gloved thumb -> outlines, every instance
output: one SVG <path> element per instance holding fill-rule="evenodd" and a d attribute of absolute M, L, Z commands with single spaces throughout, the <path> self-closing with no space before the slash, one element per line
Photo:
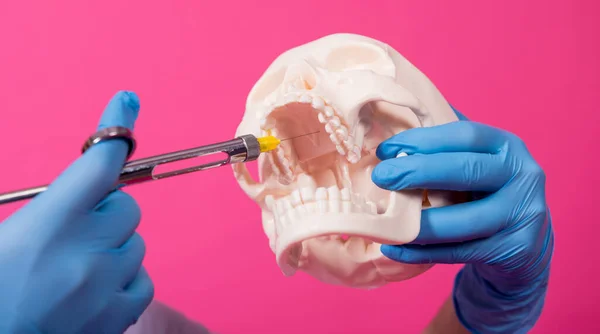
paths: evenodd
<path fill-rule="evenodd" d="M 85 210 L 93 209 L 117 184 L 118 178 L 126 159 L 129 147 L 125 140 L 115 139 L 98 143 L 90 148 L 58 177 L 49 187 L 47 191 L 40 195 L 56 203 L 66 204 L 79 207 Z M 125 127 L 133 131 L 134 125 L 140 108 L 139 99 L 134 92 L 119 91 L 110 101 L 103 112 L 99 123 L 98 130 L 108 127 L 115 126 Z"/>

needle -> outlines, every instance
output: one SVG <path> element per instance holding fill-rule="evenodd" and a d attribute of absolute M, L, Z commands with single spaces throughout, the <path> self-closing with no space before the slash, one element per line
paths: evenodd
<path fill-rule="evenodd" d="M 309 133 L 284 139 L 281 140 L 275 137 L 270 135 L 265 137 L 257 138 L 259 145 L 261 154 L 262 153 L 263 153 L 271 151 L 277 148 L 282 141 L 290 140 L 293 139 L 317 133 L 321 131 L 317 131 L 315 132 Z"/>
<path fill-rule="evenodd" d="M 296 136 L 287 138 L 286 139 L 282 139 L 279 141 L 285 141 L 298 138 L 301 137 L 307 136 L 313 134 L 319 133 L 321 131 L 317 131 L 315 132 L 309 133 Z"/>

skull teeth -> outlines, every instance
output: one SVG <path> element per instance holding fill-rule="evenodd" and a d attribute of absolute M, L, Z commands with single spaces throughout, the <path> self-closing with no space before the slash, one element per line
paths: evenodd
<path fill-rule="evenodd" d="M 280 146 L 273 151 L 267 154 L 267 160 L 269 163 L 273 172 L 279 179 L 281 183 L 289 184 L 293 180 L 293 176 L 295 171 L 294 166 L 291 162 L 289 157 L 286 154 L 284 149 Z M 270 135 L 277 137 L 277 129 L 272 129 L 268 131 Z"/>
<path fill-rule="evenodd" d="M 317 113 L 317 117 L 319 122 L 324 125 L 325 130 L 329 135 L 330 140 L 335 144 L 336 149 L 340 155 L 344 156 L 349 163 L 357 163 L 361 157 L 361 148 L 349 134 L 348 127 L 344 124 L 342 119 L 332 106 L 330 105 L 329 101 L 321 97 L 311 95 L 305 92 L 301 93 L 288 92 L 283 98 L 284 104 L 295 103 L 301 103 L 310 104 Z M 275 128 L 276 123 L 273 118 L 268 117 L 275 108 L 269 110 L 261 117 L 260 122 L 261 129 L 267 132 L 272 132 Z M 280 174 L 286 175 L 288 173 L 286 168 L 279 168 L 284 162 L 278 163 L 274 161 L 273 163 L 279 170 Z M 290 158 L 285 156 L 285 159 L 289 162 Z M 289 167 L 292 174 L 293 174 L 293 168 Z M 278 160 L 279 156 L 273 160 Z M 277 152 L 271 154 L 276 154 Z"/>
<path fill-rule="evenodd" d="M 285 155 L 285 151 L 279 146 L 273 153 L 267 155 L 270 164 L 273 172 L 283 183 L 289 183 L 293 180 L 294 170 L 293 164 L 290 162 L 289 158 Z"/>
<path fill-rule="evenodd" d="M 296 190 L 289 195 L 276 199 L 271 195 L 266 196 L 265 201 L 268 210 L 272 212 L 277 223 L 284 227 L 294 220 L 307 213 L 315 212 L 322 213 L 362 213 L 378 215 L 376 203 L 370 201 L 358 194 L 353 193 L 347 188 L 340 188 L 333 186 L 328 188 L 320 187 L 313 187 L 309 186 Z"/>

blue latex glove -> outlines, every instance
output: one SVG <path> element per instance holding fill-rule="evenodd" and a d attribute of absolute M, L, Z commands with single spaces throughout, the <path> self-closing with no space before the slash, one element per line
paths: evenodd
<path fill-rule="evenodd" d="M 550 216 L 545 197 L 545 174 L 518 137 L 505 131 L 468 120 L 457 111 L 460 121 L 434 127 L 409 129 L 380 144 L 376 155 L 383 161 L 373 170 L 372 179 L 377 185 L 388 190 L 417 189 L 436 189 L 474 192 L 474 201 L 445 207 L 422 210 L 421 230 L 416 240 L 410 244 L 401 246 L 383 245 L 380 250 L 389 258 L 404 263 L 418 263 L 466 264 L 456 277 L 453 298 L 457 315 L 462 324 L 473 333 L 526 333 L 532 328 L 541 314 L 547 289 L 554 240 Z M 395 158 L 398 152 L 406 152 L 408 156 Z"/>
<path fill-rule="evenodd" d="M 135 232 L 140 220 L 140 210 L 134 199 L 121 191 L 112 192 L 126 158 L 128 144 L 121 140 L 111 140 L 95 145 L 79 158 L 50 185 L 48 190 L 35 198 L 0 225 L 0 333 L 122 333 L 135 322 L 152 300 L 154 289 L 148 274 L 141 266 L 145 251 L 144 240 Z M 99 128 L 111 126 L 125 126 L 132 129 L 139 110 L 139 100 L 134 93 L 118 92 L 109 103 L 101 119 Z"/>

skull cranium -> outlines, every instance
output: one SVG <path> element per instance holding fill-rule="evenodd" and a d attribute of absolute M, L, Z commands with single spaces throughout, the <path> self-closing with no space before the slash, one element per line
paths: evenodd
<path fill-rule="evenodd" d="M 408 128 L 431 126 L 456 121 L 456 116 L 443 96 L 423 74 L 396 51 L 380 41 L 354 34 L 334 34 L 288 50 L 275 59 L 249 93 L 244 117 L 235 134 L 253 134 L 258 137 L 269 134 L 285 139 L 275 151 L 262 155 L 259 161 L 259 181 L 254 181 L 243 164 L 234 165 L 234 174 L 245 193 L 261 206 L 263 226 L 283 274 L 292 275 L 297 270 L 302 270 L 324 282 L 362 288 L 372 288 L 413 277 L 429 269 L 432 265 L 408 265 L 395 262 L 381 255 L 379 244 L 401 244 L 413 241 L 419 233 L 421 210 L 429 206 L 443 206 L 456 202 L 452 194 L 443 192 L 408 191 L 390 192 L 377 187 L 371 180 L 372 169 L 379 162 L 375 154 L 378 143 Z"/>

